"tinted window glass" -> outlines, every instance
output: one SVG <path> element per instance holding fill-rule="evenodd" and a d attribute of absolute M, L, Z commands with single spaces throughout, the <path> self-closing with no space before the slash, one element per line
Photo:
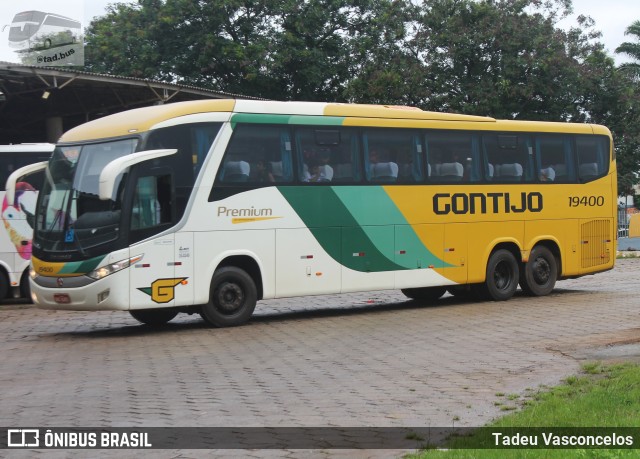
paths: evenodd
<path fill-rule="evenodd" d="M 357 182 L 361 179 L 360 166 L 360 159 L 358 153 L 358 140 L 355 130 L 339 127 L 297 127 L 295 133 L 298 168 L 297 172 L 299 180 L 305 183 L 327 183 L 336 182 L 340 183 Z"/>
<path fill-rule="evenodd" d="M 47 153 L 30 153 L 19 152 L 15 153 L 0 153 L 0 191 L 5 191 L 6 181 L 10 174 L 16 170 L 27 165 L 48 160 L 51 154 Z M 29 182 L 35 189 L 40 189 L 44 175 L 41 171 L 40 173 L 32 174 L 21 178 L 17 181 Z"/>
<path fill-rule="evenodd" d="M 419 133 L 411 130 L 378 129 L 365 131 L 363 139 L 364 151 L 364 163 L 367 180 L 373 182 L 387 182 L 391 183 L 398 182 L 420 182 L 424 179 L 423 164 L 421 159 L 423 148 Z"/>
<path fill-rule="evenodd" d="M 533 149 L 531 140 L 529 136 L 516 134 L 483 134 L 483 147 L 484 153 L 483 172 L 487 181 L 502 183 L 515 183 L 532 181 L 534 176 L 533 171 Z"/>
<path fill-rule="evenodd" d="M 427 174 L 431 181 L 444 183 L 453 182 L 475 182 L 480 180 L 481 176 L 480 164 L 476 136 L 468 133 L 451 131 L 449 132 L 438 132 L 428 133 L 426 137 L 427 167 Z"/>
<path fill-rule="evenodd" d="M 538 175 L 538 179 L 543 182 L 551 181 L 564 183 L 569 182 L 573 182 L 576 180 L 575 173 L 575 165 L 572 154 L 571 139 L 569 136 L 539 136 L 536 140 L 536 150 Z"/>
<path fill-rule="evenodd" d="M 576 139 L 576 147 L 578 162 L 578 177 L 581 182 L 587 182 L 602 177 L 607 174 L 609 165 L 609 143 L 608 138 L 604 137 L 584 136 L 578 136 Z"/>
<path fill-rule="evenodd" d="M 176 154 L 155 159 L 141 164 L 141 173 L 148 174 L 155 174 L 157 170 L 164 168 L 172 171 L 176 205 L 176 222 L 182 217 L 199 171 L 220 128 L 221 123 L 199 123 L 174 126 L 158 129 L 150 134 L 144 148 L 145 150 L 162 149 L 178 149 Z"/>
<path fill-rule="evenodd" d="M 246 125 L 238 124 L 235 129 L 225 154 L 217 179 L 217 183 L 228 184 L 239 184 L 243 183 L 262 184 L 289 182 L 293 181 L 292 149 L 288 126 Z"/>
<path fill-rule="evenodd" d="M 172 222 L 171 201 L 171 174 L 159 176 L 147 176 L 138 178 L 135 188 L 132 207 L 131 224 L 131 230 L 141 230 L 155 227 Z"/>

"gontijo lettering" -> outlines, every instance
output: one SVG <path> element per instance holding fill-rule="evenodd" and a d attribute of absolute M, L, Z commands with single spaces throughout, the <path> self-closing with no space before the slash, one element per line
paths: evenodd
<path fill-rule="evenodd" d="M 450 213 L 457 214 L 467 214 L 508 213 L 539 212 L 543 209 L 543 197 L 541 193 L 537 192 L 522 192 L 519 196 L 508 193 L 497 193 L 438 193 L 433 196 L 433 209 L 435 214 L 442 215 L 446 215 Z"/>

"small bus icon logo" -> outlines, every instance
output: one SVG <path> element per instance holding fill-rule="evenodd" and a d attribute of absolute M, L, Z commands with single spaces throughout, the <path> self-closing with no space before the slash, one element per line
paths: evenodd
<path fill-rule="evenodd" d="M 8 429 L 8 438 L 7 447 L 39 447 L 39 429 Z"/>

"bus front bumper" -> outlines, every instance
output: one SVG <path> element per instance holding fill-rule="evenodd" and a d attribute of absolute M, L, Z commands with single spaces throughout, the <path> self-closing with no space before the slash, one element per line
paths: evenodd
<path fill-rule="evenodd" d="M 62 277 L 56 277 L 38 276 L 34 279 L 30 279 L 32 301 L 37 307 L 45 309 L 87 311 L 110 310 L 130 310 L 129 281 L 128 270 L 123 270 L 99 280 L 95 280 L 86 276 Z"/>

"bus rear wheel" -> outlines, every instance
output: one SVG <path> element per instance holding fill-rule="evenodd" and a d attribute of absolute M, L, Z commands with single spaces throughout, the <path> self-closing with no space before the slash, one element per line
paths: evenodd
<path fill-rule="evenodd" d="M 131 310 L 129 312 L 131 316 L 140 322 L 146 325 L 155 326 L 163 325 L 175 318 L 178 313 L 177 311 L 170 308 L 159 308 L 155 309 Z"/>
<path fill-rule="evenodd" d="M 558 272 L 558 264 L 554 255 L 547 247 L 539 245 L 532 250 L 528 261 L 524 266 L 523 271 L 520 276 L 520 286 L 525 293 L 532 296 L 543 296 L 549 294 L 555 286 Z"/>
<path fill-rule="evenodd" d="M 496 301 L 504 301 L 510 299 L 517 289 L 519 277 L 519 268 L 518 263 L 515 257 L 509 250 L 503 249 L 499 249 L 492 254 L 487 265 L 486 276 L 485 283 L 480 286 L 480 292 L 484 298 Z"/>
<path fill-rule="evenodd" d="M 446 291 L 446 287 L 424 287 L 420 288 L 415 288 L 401 289 L 402 293 L 409 298 L 414 300 L 433 301 L 438 300 Z"/>
<path fill-rule="evenodd" d="M 257 289 L 255 283 L 250 275 L 242 269 L 234 267 L 224 267 L 217 270 L 212 278 L 210 298 L 209 302 L 201 307 L 201 316 L 206 322 L 217 327 L 225 327 L 241 325 L 249 320 L 255 308 L 257 300 Z"/>

